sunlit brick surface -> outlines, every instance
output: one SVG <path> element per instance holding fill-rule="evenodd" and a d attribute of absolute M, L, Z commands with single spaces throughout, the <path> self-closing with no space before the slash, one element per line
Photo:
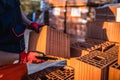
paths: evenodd
<path fill-rule="evenodd" d="M 117 56 L 118 58 L 117 53 L 112 52 L 114 53 L 104 53 L 106 52 L 103 53 L 99 51 L 93 51 L 88 54 L 84 56 L 79 58 L 80 62 L 79 66 L 80 64 L 79 77 L 80 79 L 78 80 L 107 80 L 108 78 L 108 70 L 110 65 L 116 61 L 117 61 Z"/>
<path fill-rule="evenodd" d="M 109 71 L 109 79 L 107 80 L 120 80 L 120 66 L 116 61 L 114 64 L 110 66 Z"/>
<path fill-rule="evenodd" d="M 35 51 L 40 51 L 48 55 L 57 56 L 66 58 L 70 57 L 70 42 L 69 35 L 66 34 L 62 32 L 60 32 L 48 26 L 46 26 L 42 28 L 39 34 L 34 32 L 31 32 L 30 35 L 29 47 L 29 51 L 33 50 L 31 51 L 37 50 Z"/>

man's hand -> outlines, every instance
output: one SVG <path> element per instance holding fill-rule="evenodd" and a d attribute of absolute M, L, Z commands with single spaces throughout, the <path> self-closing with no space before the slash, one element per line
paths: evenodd
<path fill-rule="evenodd" d="M 38 33 L 39 33 L 40 29 L 45 25 L 41 24 L 40 24 L 33 22 L 31 23 L 29 28 L 33 30 Z"/>
<path fill-rule="evenodd" d="M 40 63 L 45 62 L 45 60 L 41 60 L 36 57 L 42 56 L 42 55 L 36 52 L 27 52 L 29 53 L 22 52 L 20 55 L 20 63 Z"/>

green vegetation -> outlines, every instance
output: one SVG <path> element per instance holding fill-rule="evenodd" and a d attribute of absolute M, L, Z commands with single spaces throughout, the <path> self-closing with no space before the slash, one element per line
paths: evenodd
<path fill-rule="evenodd" d="M 39 9 L 40 7 L 40 2 L 37 2 L 29 0 L 21 0 L 21 6 L 23 10 L 23 12 L 24 10 L 26 14 L 28 14 Z"/>

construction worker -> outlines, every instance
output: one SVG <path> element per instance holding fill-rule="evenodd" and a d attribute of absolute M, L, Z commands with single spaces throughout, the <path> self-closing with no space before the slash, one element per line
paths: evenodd
<path fill-rule="evenodd" d="M 20 8 L 20 0 L 0 0 L 0 66 L 1 66 L 14 63 L 17 60 L 19 60 L 20 63 L 32 62 L 33 60 L 37 62 L 41 62 L 41 60 L 39 60 L 34 56 L 39 56 L 39 54 L 37 53 L 30 53 L 32 52 L 25 53 L 24 36 L 24 32 L 26 28 L 32 29 L 33 30 L 38 33 L 40 28 L 45 25 L 38 24 L 34 22 L 33 22 L 28 19 L 27 18 L 23 12 Z"/>

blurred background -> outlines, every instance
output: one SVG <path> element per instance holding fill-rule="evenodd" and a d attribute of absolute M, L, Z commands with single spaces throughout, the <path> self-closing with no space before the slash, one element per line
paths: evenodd
<path fill-rule="evenodd" d="M 31 20 L 32 13 L 37 10 L 40 9 L 40 0 L 28 0 L 30 1 L 26 0 L 21 0 L 21 6 L 23 10 L 26 14 L 29 19 Z"/>

